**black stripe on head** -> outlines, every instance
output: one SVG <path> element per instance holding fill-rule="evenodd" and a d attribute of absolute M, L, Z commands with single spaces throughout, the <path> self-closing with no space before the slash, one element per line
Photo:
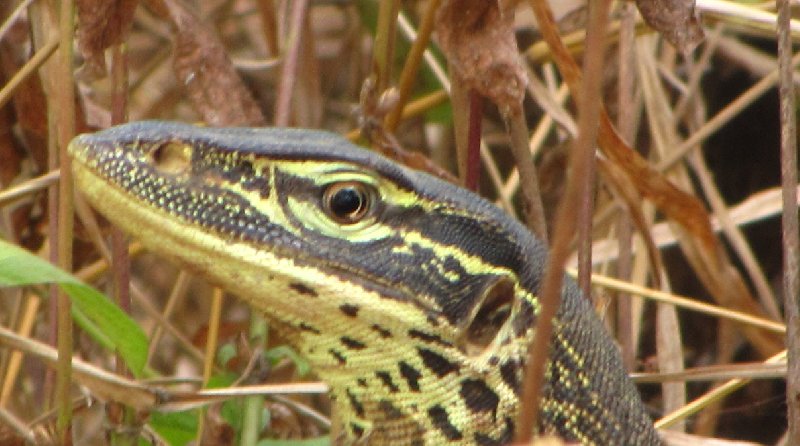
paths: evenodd
<path fill-rule="evenodd" d="M 193 174 L 213 181 L 218 180 L 236 184 L 244 190 L 258 192 L 261 198 L 268 198 L 271 190 L 271 184 L 268 172 L 257 172 L 251 160 L 246 159 L 236 152 L 225 152 L 221 153 L 217 150 L 201 144 L 195 146 L 191 166 Z"/>
<path fill-rule="evenodd" d="M 401 375 L 406 381 L 410 389 L 415 392 L 420 392 L 419 380 L 422 376 L 422 373 L 404 361 L 399 362 L 399 370 Z"/>
<path fill-rule="evenodd" d="M 351 406 L 358 417 L 363 418 L 365 415 L 365 411 L 363 405 L 353 393 L 348 389 L 346 391 Z"/>
<path fill-rule="evenodd" d="M 515 394 L 520 395 L 521 390 L 520 379 L 520 368 L 521 366 L 519 362 L 513 359 L 509 359 L 500 366 L 501 376 L 503 380 L 512 390 Z"/>
<path fill-rule="evenodd" d="M 376 377 L 378 377 L 388 389 L 389 389 L 390 393 L 398 393 L 399 389 L 393 380 L 390 373 L 386 371 L 379 370 L 375 372 Z"/>
<path fill-rule="evenodd" d="M 408 332 L 409 337 L 415 339 L 421 340 L 428 343 L 441 345 L 447 347 L 453 347 L 452 343 L 443 339 L 439 335 L 428 333 L 417 329 L 411 328 Z"/>
<path fill-rule="evenodd" d="M 354 350 L 363 350 L 367 346 L 362 342 L 347 336 L 343 336 L 339 338 L 343 345 L 349 349 Z"/>
<path fill-rule="evenodd" d="M 441 355 L 431 350 L 423 348 L 417 348 L 419 354 L 426 367 L 440 378 L 445 376 L 450 373 L 458 371 L 459 365 L 456 363 L 450 361 Z"/>
<path fill-rule="evenodd" d="M 331 348 L 327 351 L 338 361 L 339 365 L 344 365 L 348 362 L 347 361 L 346 357 L 342 355 L 339 351 L 336 350 Z"/>
<path fill-rule="evenodd" d="M 461 382 L 460 394 L 464 401 L 466 406 L 473 412 L 491 412 L 494 416 L 498 411 L 499 397 L 483 380 L 475 379 L 466 379 Z"/>
<path fill-rule="evenodd" d="M 346 304 L 342 304 L 339 308 L 342 313 L 348 316 L 353 318 L 357 317 L 360 308 L 358 305 Z"/>
<path fill-rule="evenodd" d="M 463 437 L 462 433 L 451 423 L 446 409 L 439 405 L 436 405 L 429 408 L 428 413 L 432 424 L 441 431 L 448 440 L 452 441 L 461 440 Z"/>

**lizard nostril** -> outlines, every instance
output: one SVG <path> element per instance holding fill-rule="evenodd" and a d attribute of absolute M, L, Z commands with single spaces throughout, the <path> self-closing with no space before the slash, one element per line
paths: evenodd
<path fill-rule="evenodd" d="M 191 146 L 182 143 L 174 142 L 165 142 L 154 147 L 150 154 L 152 160 L 155 167 L 159 170 L 167 173 L 178 174 L 184 172 L 189 168 L 191 161 Z"/>

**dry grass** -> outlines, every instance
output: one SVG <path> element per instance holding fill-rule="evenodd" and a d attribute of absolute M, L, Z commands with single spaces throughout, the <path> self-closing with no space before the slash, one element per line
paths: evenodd
<path fill-rule="evenodd" d="M 327 129 L 346 134 L 410 164 L 444 176 L 452 172 L 551 240 L 578 264 L 577 246 L 584 246 L 582 260 L 597 274 L 592 283 L 596 306 L 618 337 L 628 367 L 640 380 L 645 399 L 659 425 L 708 437 L 774 444 L 787 440 L 782 276 L 780 126 L 775 5 L 706 0 L 698 3 L 707 36 L 695 50 L 683 55 L 638 20 L 633 5 L 616 6 L 605 31 L 607 48 L 588 76 L 569 69 L 571 57 L 583 62 L 586 14 L 557 17 L 568 52 L 560 53 L 540 39 L 528 2 L 518 2 L 516 22 L 497 20 L 494 41 L 463 41 L 461 23 L 435 24 L 434 1 L 404 2 L 399 12 L 390 1 L 333 2 L 222 0 L 186 5 L 177 1 L 76 2 L 110 9 L 81 9 L 75 33 L 49 1 L 5 2 L 0 7 L 0 200 L 2 237 L 54 261 L 108 292 L 139 322 L 150 338 L 149 377 L 192 377 L 158 382 L 170 392 L 174 410 L 231 397 L 192 393 L 201 383 L 294 383 L 303 363 L 273 350 L 266 360 L 261 352 L 282 344 L 266 334 L 266 325 L 245 306 L 134 246 L 131 250 L 130 294 L 113 283 L 128 283 L 127 240 L 109 228 L 78 198 L 72 206 L 67 170 L 57 162 L 70 136 L 128 120 L 165 119 L 218 125 L 286 125 Z M 132 380 L 118 359 L 79 329 L 71 340 L 65 298 L 47 300 L 44 290 L 1 289 L 0 324 L 22 336 L 14 345 L 26 355 L 0 350 L 0 441 L 46 441 L 66 434 L 68 424 L 82 444 L 159 438 L 142 409 L 152 402 L 153 381 Z M 213 402 L 202 416 L 192 414 L 207 442 L 223 442 L 233 435 L 258 436 L 251 424 L 230 425 L 230 412 L 259 420 L 262 406 L 270 412 L 269 436 L 310 439 L 329 432 L 323 388 L 309 383 L 310 396 L 276 397 L 273 388 L 248 388 L 235 407 Z M 591 188 L 595 206 L 577 205 L 576 229 L 559 238 L 558 203 L 569 193 L 568 156 L 596 127 L 598 109 L 589 100 L 579 109 L 570 98 L 576 94 L 602 101 L 610 122 L 586 141 L 589 156 L 600 146 L 596 172 L 574 178 L 574 188 Z M 63 357 L 81 357 L 96 368 L 75 369 L 73 378 L 86 387 L 67 384 L 69 363 L 45 367 L 54 352 L 28 340 L 57 344 Z M 465 70 L 471 54 L 489 50 L 508 68 L 500 74 Z M 451 64 L 428 38 L 432 29 L 454 40 L 444 46 Z M 96 400 L 117 397 L 127 390 L 136 396 L 103 410 Z M 800 23 L 792 23 L 790 36 L 797 39 Z M 532 152 L 535 170 L 524 152 Z"/>

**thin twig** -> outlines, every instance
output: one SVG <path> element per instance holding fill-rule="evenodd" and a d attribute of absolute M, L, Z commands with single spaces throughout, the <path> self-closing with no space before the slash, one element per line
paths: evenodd
<path fill-rule="evenodd" d="M 798 223 L 797 188 L 797 143 L 795 90 L 793 83 L 793 67 L 791 29 L 791 6 L 789 0 L 777 0 L 778 16 L 778 54 L 780 78 L 781 156 L 782 192 L 784 210 L 782 216 L 783 254 L 783 284 L 784 302 L 787 327 L 788 369 L 787 377 L 786 402 L 788 409 L 788 444 L 800 444 L 800 284 L 798 280 L 798 256 L 800 252 L 800 239 Z"/>
<path fill-rule="evenodd" d="M 570 178 L 567 182 L 567 189 L 558 210 L 551 252 L 545 271 L 540 292 L 541 311 L 538 316 L 534 339 L 530 344 L 523 387 L 523 393 L 515 441 L 519 443 L 527 443 L 538 424 L 539 402 L 552 334 L 553 320 L 560 303 L 564 266 L 568 256 L 569 245 L 573 235 L 576 218 L 576 209 L 580 199 L 577 179 L 586 177 L 589 164 L 593 158 L 600 108 L 599 96 L 605 41 L 604 36 L 610 2 L 606 0 L 591 3 L 587 39 L 588 47 L 584 61 L 586 74 L 578 102 L 579 116 L 579 132 L 570 157 Z M 545 26 L 554 27 L 553 15 L 548 4 L 542 0 L 529 0 L 542 30 Z"/>
<path fill-rule="evenodd" d="M 414 85 L 417 74 L 432 33 L 437 10 L 441 0 L 433 0 L 428 3 L 417 33 L 417 36 L 412 45 L 402 70 L 398 84 L 398 100 L 396 105 L 385 118 L 384 125 L 387 131 L 393 132 L 400 121 L 404 107 L 410 95 L 411 90 Z"/>
<path fill-rule="evenodd" d="M 531 153 L 529 149 L 528 128 L 523 115 L 518 114 L 505 118 L 511 141 L 510 145 L 520 179 L 520 186 L 522 194 L 523 209 L 527 226 L 537 237 L 546 242 L 548 238 L 547 225 L 541 195 L 538 177 Z"/>
<path fill-rule="evenodd" d="M 621 136 L 629 143 L 635 138 L 634 115 L 635 75 L 634 67 L 635 61 L 635 29 L 637 12 L 634 4 L 628 3 L 621 6 L 620 31 L 618 48 L 619 58 L 618 70 L 619 76 L 617 85 L 619 110 L 617 118 L 617 125 Z M 634 305 L 627 294 L 617 294 L 622 298 L 617 304 L 617 332 L 621 347 L 621 353 L 626 370 L 630 371 L 634 369 L 637 346 L 637 330 L 635 330 L 634 318 L 638 318 L 640 312 L 634 312 Z M 633 252 L 632 248 L 633 226 L 629 215 L 622 213 L 618 219 L 617 226 L 617 234 L 619 254 L 616 267 L 616 276 L 623 280 L 629 280 L 632 272 Z"/>
<path fill-rule="evenodd" d="M 60 177 L 60 170 L 56 169 L 40 176 L 26 180 L 25 181 L 10 187 L 0 192 L 0 206 L 5 206 L 28 195 L 40 192 L 56 183 Z"/>
<path fill-rule="evenodd" d="M 386 0 L 379 2 L 379 7 L 374 45 L 372 73 L 375 75 L 375 89 L 380 93 L 387 89 L 391 80 L 391 71 L 393 64 L 395 41 L 396 20 L 399 9 L 399 0 Z"/>
<path fill-rule="evenodd" d="M 467 189 L 474 191 L 478 191 L 480 180 L 480 145 L 481 147 L 483 97 L 474 89 L 470 89 L 468 93 L 469 112 L 468 112 L 466 168 L 464 180 L 464 184 Z"/>
<path fill-rule="evenodd" d="M 58 142 L 59 151 L 58 156 L 61 177 L 58 187 L 57 242 L 58 265 L 66 271 L 72 271 L 72 264 L 74 213 L 74 189 L 69 156 L 67 152 L 68 145 L 75 133 L 76 119 L 73 67 L 73 59 L 74 19 L 75 9 L 73 0 L 63 0 L 60 6 L 59 27 L 60 42 L 59 46 L 58 73 L 61 88 L 55 92 L 58 102 L 58 111 L 51 116 L 57 120 Z M 61 444 L 71 444 L 72 401 L 71 388 L 72 379 L 71 362 L 73 347 L 71 301 L 64 291 L 59 291 L 57 295 L 58 313 L 58 344 L 59 358 L 56 388 L 56 397 L 58 408 L 57 433 Z"/>
<path fill-rule="evenodd" d="M 701 410 L 711 404 L 724 398 L 750 382 L 750 379 L 733 379 L 718 386 L 692 401 L 680 409 L 670 413 L 666 414 L 655 423 L 656 429 L 663 429 L 669 427 L 678 422 L 685 419 Z M 763 364 L 772 364 L 786 362 L 786 351 L 782 351 L 766 360 Z"/>
<path fill-rule="evenodd" d="M 55 36 L 49 40 L 40 48 L 36 52 L 32 58 L 0 89 L 0 107 L 3 107 L 20 85 L 48 59 L 59 46 L 59 39 Z"/>
<path fill-rule="evenodd" d="M 290 20 L 290 33 L 287 47 L 283 56 L 283 63 L 279 87 L 277 91 L 277 98 L 275 102 L 275 116 L 274 121 L 276 126 L 288 126 L 290 122 L 291 112 L 291 99 L 297 77 L 297 66 L 303 30 L 303 22 L 305 17 L 308 4 L 308 0 L 298 0 L 292 3 L 292 8 Z"/>

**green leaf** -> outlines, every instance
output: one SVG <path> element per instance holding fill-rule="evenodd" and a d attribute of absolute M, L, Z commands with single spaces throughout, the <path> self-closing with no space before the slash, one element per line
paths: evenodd
<path fill-rule="evenodd" d="M 120 354 L 133 374 L 138 378 L 142 375 L 147 357 L 148 343 L 147 336 L 135 322 L 109 299 L 95 289 L 83 283 L 79 279 L 36 256 L 8 242 L 0 240 L 0 287 L 14 287 L 56 283 L 73 301 L 73 318 L 102 345 L 111 347 Z"/>
<path fill-rule="evenodd" d="M 198 422 L 198 412 L 194 410 L 169 413 L 155 412 L 151 413 L 148 423 L 164 440 L 172 446 L 183 446 L 194 440 L 197 436 Z"/>
<path fill-rule="evenodd" d="M 268 350 L 265 352 L 265 356 L 271 363 L 275 364 L 281 359 L 285 357 L 291 360 L 294 364 L 300 377 L 302 377 L 309 373 L 311 369 L 310 363 L 293 349 L 287 345 L 281 345 Z"/>

